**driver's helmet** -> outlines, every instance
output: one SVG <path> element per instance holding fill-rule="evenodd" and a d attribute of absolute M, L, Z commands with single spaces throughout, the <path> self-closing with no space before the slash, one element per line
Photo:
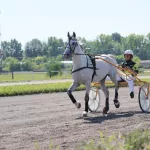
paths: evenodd
<path fill-rule="evenodd" d="M 126 50 L 124 53 L 125 56 L 127 54 L 132 55 L 133 58 L 134 55 L 132 50 Z"/>

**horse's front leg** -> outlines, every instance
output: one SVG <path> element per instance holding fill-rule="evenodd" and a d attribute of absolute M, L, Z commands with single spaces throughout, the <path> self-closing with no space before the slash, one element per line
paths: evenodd
<path fill-rule="evenodd" d="M 73 103 L 73 105 L 74 103 L 76 107 L 79 108 L 81 107 L 81 103 L 77 101 L 76 100 L 72 94 L 72 90 L 73 92 L 79 85 L 80 87 L 80 84 L 76 82 L 73 82 L 71 86 L 67 91 L 67 93 L 69 97 Z"/>
<path fill-rule="evenodd" d="M 89 107 L 88 109 L 89 96 L 90 88 L 91 83 L 87 83 L 86 86 L 85 100 L 85 110 L 82 115 L 84 116 L 82 117 L 87 117 Z"/>

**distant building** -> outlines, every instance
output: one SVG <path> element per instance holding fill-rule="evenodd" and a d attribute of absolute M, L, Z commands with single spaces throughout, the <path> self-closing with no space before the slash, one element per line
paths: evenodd
<path fill-rule="evenodd" d="M 64 70 L 72 70 L 72 66 L 73 62 L 71 61 L 61 61 L 61 63 L 63 67 L 64 68 L 66 69 Z"/>
<path fill-rule="evenodd" d="M 61 61 L 61 63 L 66 64 L 72 64 L 74 62 L 70 61 Z"/>
<path fill-rule="evenodd" d="M 150 60 L 141 60 L 141 66 L 144 68 L 150 68 Z"/>

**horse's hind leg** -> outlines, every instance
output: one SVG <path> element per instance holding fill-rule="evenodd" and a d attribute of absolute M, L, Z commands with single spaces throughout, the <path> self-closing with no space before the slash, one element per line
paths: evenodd
<path fill-rule="evenodd" d="M 90 85 L 91 83 L 89 81 L 87 84 L 86 82 L 86 87 L 85 100 L 85 110 L 82 115 L 84 116 L 82 117 L 87 117 L 88 109 L 89 109 L 88 106 L 89 99 Z"/>
<path fill-rule="evenodd" d="M 105 107 L 103 109 L 103 114 L 107 114 L 107 113 L 109 110 L 109 92 L 106 86 L 105 87 L 105 82 L 106 76 L 104 79 L 100 81 L 101 88 L 103 91 L 106 98 L 105 105 Z"/>
<path fill-rule="evenodd" d="M 79 85 L 80 87 L 80 84 L 76 82 L 73 82 L 71 86 L 67 91 L 67 93 L 69 97 L 73 103 L 73 105 L 74 103 L 77 108 L 78 108 L 82 107 L 81 106 L 80 102 L 76 101 L 76 100 L 72 94 L 72 90 L 73 92 Z"/>
<path fill-rule="evenodd" d="M 118 92 L 119 88 L 118 81 L 117 82 L 116 78 L 110 77 L 110 78 L 115 85 L 115 91 L 114 104 L 116 108 L 119 108 L 120 107 L 120 103 L 118 99 Z"/>
<path fill-rule="evenodd" d="M 115 92 L 114 103 L 115 107 L 118 108 L 120 107 L 120 103 L 118 99 L 118 89 L 120 88 L 115 88 Z"/>

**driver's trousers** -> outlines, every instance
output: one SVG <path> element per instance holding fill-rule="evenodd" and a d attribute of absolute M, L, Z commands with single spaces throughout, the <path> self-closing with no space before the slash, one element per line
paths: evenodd
<path fill-rule="evenodd" d="M 126 76 L 121 76 L 118 74 L 117 73 L 116 80 L 119 81 L 126 81 L 128 84 L 130 93 L 133 92 L 134 92 L 134 83 L 135 79 L 132 75 Z"/>

